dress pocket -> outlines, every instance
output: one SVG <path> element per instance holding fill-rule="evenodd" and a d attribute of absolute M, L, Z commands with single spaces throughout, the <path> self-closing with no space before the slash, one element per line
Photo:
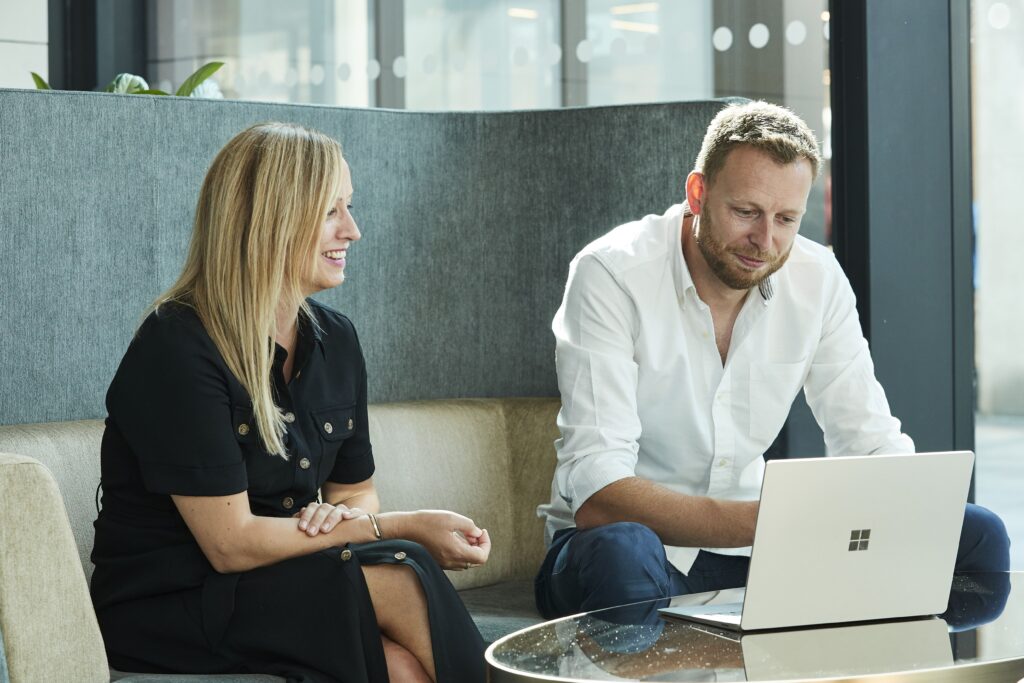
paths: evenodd
<path fill-rule="evenodd" d="M 752 363 L 750 367 L 750 435 L 753 439 L 763 442 L 766 448 L 775 438 L 785 423 L 790 411 L 792 403 L 802 387 L 805 380 L 808 364 L 805 360 L 792 363 Z"/>
<path fill-rule="evenodd" d="M 355 430 L 354 414 L 355 404 L 344 407 L 337 407 L 311 411 L 311 415 L 321 439 L 329 443 L 340 442 L 352 435 Z"/>

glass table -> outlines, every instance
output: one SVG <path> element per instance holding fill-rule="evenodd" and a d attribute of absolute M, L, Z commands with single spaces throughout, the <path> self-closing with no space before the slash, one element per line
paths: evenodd
<path fill-rule="evenodd" d="M 739 634 L 719 628 L 661 616 L 658 609 L 670 605 L 705 604 L 713 594 L 700 594 L 645 602 L 572 616 L 524 629 L 495 642 L 485 653 L 490 683 L 533 681 L 838 681 L 971 681 L 1014 682 L 1024 678 L 1024 572 L 959 574 L 953 578 L 947 611 L 938 617 Z"/>

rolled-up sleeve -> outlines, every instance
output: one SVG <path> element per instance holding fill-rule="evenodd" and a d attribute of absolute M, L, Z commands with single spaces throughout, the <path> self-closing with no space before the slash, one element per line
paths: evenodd
<path fill-rule="evenodd" d="M 584 253 L 571 263 L 564 299 L 551 325 L 556 341 L 556 367 L 562 406 L 558 419 L 561 438 L 556 441 L 557 461 L 555 483 L 559 494 L 574 514 L 590 496 L 615 481 L 634 476 L 641 428 L 636 405 L 638 369 L 634 356 L 634 342 L 637 329 L 637 312 L 634 302 L 596 255 Z"/>
<path fill-rule="evenodd" d="M 911 438 L 902 432 L 900 420 L 893 417 L 883 389 L 876 378 L 868 344 L 863 335 L 856 308 L 855 296 L 849 283 L 837 263 L 832 262 L 829 292 L 821 339 L 813 358 L 805 385 L 805 396 L 819 425 L 823 427 L 828 455 L 858 455 L 881 453 L 907 453 L 915 451 Z"/>

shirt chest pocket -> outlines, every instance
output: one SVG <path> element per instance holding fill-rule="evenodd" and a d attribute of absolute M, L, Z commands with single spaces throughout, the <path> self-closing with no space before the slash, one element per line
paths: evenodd
<path fill-rule="evenodd" d="M 321 444 L 324 471 L 329 472 L 333 467 L 336 456 L 346 440 L 356 432 L 355 415 L 355 404 L 349 406 L 325 408 L 311 411 L 311 415 Z"/>
<path fill-rule="evenodd" d="M 766 449 L 779 433 L 789 414 L 793 401 L 802 387 L 807 369 L 807 363 L 803 361 L 792 363 L 752 363 L 750 367 L 750 421 L 749 428 L 751 437 Z"/>

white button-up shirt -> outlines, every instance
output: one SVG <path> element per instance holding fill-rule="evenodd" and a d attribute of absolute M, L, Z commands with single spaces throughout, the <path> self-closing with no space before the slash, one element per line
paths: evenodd
<path fill-rule="evenodd" d="M 636 475 L 680 493 L 732 500 L 757 500 L 764 469 L 763 454 L 778 434 L 801 387 L 824 434 L 829 455 L 913 452 L 913 443 L 901 430 L 875 377 L 868 345 L 862 334 L 851 287 L 835 258 L 827 248 L 797 235 L 788 262 L 771 277 L 767 294 L 752 288 L 736 320 L 724 368 L 717 348 L 710 308 L 699 298 L 683 257 L 681 245 L 684 205 L 673 206 L 664 214 L 622 225 L 584 248 L 571 263 L 564 299 L 551 325 L 556 338 L 556 363 L 562 406 L 558 419 L 557 462 L 550 504 L 537 508 L 546 521 L 547 542 L 558 529 L 574 526 L 574 514 L 593 493 L 618 480 Z M 700 549 L 666 546 L 669 561 L 686 574 Z M 749 549 L 707 549 L 726 554 L 749 554 Z"/>

